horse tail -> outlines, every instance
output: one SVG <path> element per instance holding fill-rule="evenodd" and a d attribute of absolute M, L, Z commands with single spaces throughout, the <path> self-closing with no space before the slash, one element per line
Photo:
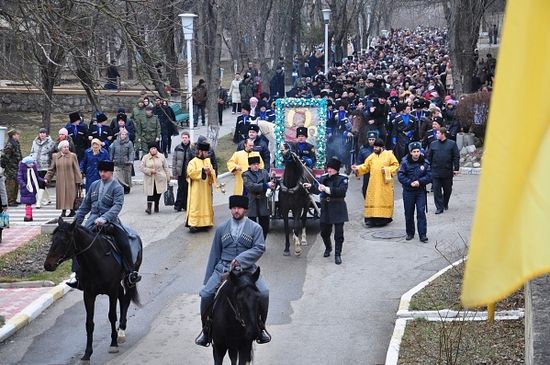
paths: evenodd
<path fill-rule="evenodd" d="M 141 307 L 141 305 L 138 291 L 136 285 L 133 286 L 128 288 L 127 289 L 127 295 L 133 303 L 139 307 Z"/>

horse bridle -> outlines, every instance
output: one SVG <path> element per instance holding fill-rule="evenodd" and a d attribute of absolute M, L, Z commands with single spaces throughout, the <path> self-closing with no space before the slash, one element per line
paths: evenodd
<path fill-rule="evenodd" d="M 73 256 L 78 256 L 85 252 L 89 250 L 95 242 L 101 232 L 103 228 L 103 226 L 99 226 L 98 232 L 97 233 L 94 237 L 92 241 L 82 250 L 78 252 L 76 252 L 77 248 L 76 243 L 76 241 L 73 233 L 71 240 L 72 246 L 74 250 Z M 69 245 L 63 256 L 57 261 L 57 265 L 58 265 L 63 262 L 69 258 L 68 254 L 70 249 L 70 245 Z"/>

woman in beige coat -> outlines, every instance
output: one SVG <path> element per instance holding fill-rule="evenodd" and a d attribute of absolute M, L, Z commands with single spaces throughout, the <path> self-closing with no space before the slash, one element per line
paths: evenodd
<path fill-rule="evenodd" d="M 82 177 L 77 157 L 75 153 L 70 152 L 69 147 L 69 143 L 66 139 L 58 143 L 59 152 L 53 154 L 50 166 L 44 180 L 47 185 L 56 174 L 56 209 L 62 209 L 62 217 L 66 217 L 66 209 L 70 210 L 69 216 L 75 216 L 74 204 L 78 187 L 82 182 Z"/>
<path fill-rule="evenodd" d="M 159 202 L 161 194 L 166 191 L 171 173 L 164 155 L 158 151 L 158 147 L 157 143 L 152 143 L 148 145 L 150 152 L 143 156 L 140 169 L 144 174 L 144 190 L 147 195 L 147 204 L 146 213 L 151 215 L 151 208 L 154 201 L 154 211 L 155 213 L 159 212 Z"/>

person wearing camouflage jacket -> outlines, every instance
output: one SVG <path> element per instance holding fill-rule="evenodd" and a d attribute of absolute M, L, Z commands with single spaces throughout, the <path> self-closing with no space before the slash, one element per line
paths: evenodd
<path fill-rule="evenodd" d="M 3 169 L 4 167 L 4 174 L 6 179 L 5 183 L 8 197 L 8 206 L 17 206 L 18 203 L 16 202 L 18 191 L 17 175 L 18 171 L 19 163 L 22 159 L 22 155 L 19 142 L 20 134 L 17 130 L 10 130 L 8 133 L 8 140 L 4 148 L 0 162 Z"/>

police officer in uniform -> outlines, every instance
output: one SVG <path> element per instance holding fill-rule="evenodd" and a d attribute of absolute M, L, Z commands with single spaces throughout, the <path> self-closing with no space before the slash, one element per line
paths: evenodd
<path fill-rule="evenodd" d="M 430 183 L 432 178 L 430 165 L 421 153 L 422 146 L 420 142 L 413 142 L 409 144 L 409 154 L 402 159 L 398 174 L 398 179 L 403 187 L 403 197 L 406 225 L 406 240 L 413 240 L 415 231 L 414 213 L 416 207 L 418 223 L 417 221 L 419 237 L 421 242 L 428 242 L 426 212 L 427 198 L 426 185 Z"/>
<path fill-rule="evenodd" d="M 332 229 L 334 225 L 335 256 L 335 263 L 339 266 L 342 262 L 341 255 L 344 238 L 344 231 L 343 229 L 344 223 L 348 221 L 348 214 L 345 199 L 348 186 L 348 176 L 339 173 L 341 161 L 333 156 L 327 163 L 327 173 L 321 176 L 319 183 L 314 185 L 307 183 L 303 184 L 305 188 L 310 189 L 314 193 L 320 193 L 321 203 L 321 214 L 320 218 L 321 234 L 325 247 L 324 257 L 329 257 L 332 251 L 331 237 Z"/>
<path fill-rule="evenodd" d="M 294 146 L 294 151 L 307 167 L 312 168 L 315 166 L 316 160 L 315 147 L 311 144 L 306 141 L 308 135 L 308 131 L 306 127 L 297 127 L 296 133 L 297 141 Z"/>

